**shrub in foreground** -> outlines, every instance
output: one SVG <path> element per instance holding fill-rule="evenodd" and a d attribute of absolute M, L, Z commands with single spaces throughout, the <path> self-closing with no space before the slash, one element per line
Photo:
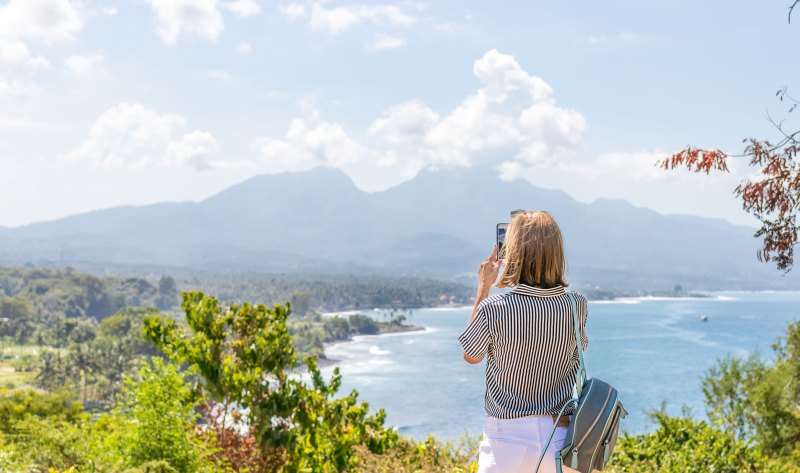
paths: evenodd
<path fill-rule="evenodd" d="M 637 435 L 625 435 L 620 438 L 612 457 L 610 472 L 663 473 L 684 473 L 703 472 L 726 473 L 775 473 L 800 472 L 800 468 L 792 470 L 761 454 L 754 448 L 723 431 L 709 425 L 705 422 L 683 417 L 670 417 L 662 412 L 650 414 L 659 426 L 655 432 Z"/>

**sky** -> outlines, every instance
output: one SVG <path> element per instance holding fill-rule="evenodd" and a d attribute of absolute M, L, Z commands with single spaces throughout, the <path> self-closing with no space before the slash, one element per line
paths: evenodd
<path fill-rule="evenodd" d="M 785 85 L 800 96 L 799 25 L 787 23 L 789 0 L 652 2 L 613 0 L 599 2 L 523 1 L 388 1 L 384 2 L 233 0 L 0 0 L 0 226 L 17 226 L 112 206 L 202 199 L 255 175 L 330 166 L 344 170 L 363 191 L 377 192 L 412 178 L 421 170 L 481 166 L 507 180 L 526 179 L 536 186 L 563 190 L 584 203 L 601 198 L 620 199 L 667 214 L 693 214 L 754 225 L 731 192 L 742 179 L 756 175 L 742 158 L 731 158 L 731 174 L 710 176 L 659 170 L 654 162 L 691 144 L 740 154 L 744 138 L 776 139 L 777 133 L 768 117 L 795 125 L 800 121 L 774 94 Z M 539 208 L 535 202 L 514 202 L 509 207 Z"/>

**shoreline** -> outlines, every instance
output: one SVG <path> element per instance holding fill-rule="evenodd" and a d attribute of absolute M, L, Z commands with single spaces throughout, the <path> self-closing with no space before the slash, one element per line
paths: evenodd
<path fill-rule="evenodd" d="M 417 332 L 423 332 L 429 329 L 427 327 L 415 325 L 400 325 L 390 330 L 379 330 L 379 332 L 374 334 L 360 334 L 352 335 L 345 339 L 332 341 L 332 342 L 323 342 L 323 354 L 325 354 L 327 348 L 330 346 L 343 343 L 349 343 L 355 341 L 356 337 L 375 337 L 395 335 Z M 326 357 L 317 359 L 317 364 L 320 369 L 324 368 L 334 366 L 342 362 L 342 360 L 331 358 L 327 358 L 327 354 Z"/>
<path fill-rule="evenodd" d="M 700 292 L 694 292 L 678 295 L 669 295 L 655 291 L 637 295 L 633 295 L 629 292 L 621 291 L 612 297 L 603 297 L 591 298 L 592 291 L 578 290 L 577 292 L 586 296 L 589 302 L 596 303 L 635 303 L 647 301 L 701 300 L 718 301 L 727 301 L 736 300 L 735 294 L 769 294 L 796 293 L 800 291 L 791 289 L 779 290 L 768 289 L 758 290 L 736 289 L 717 290 Z M 348 309 L 335 311 L 320 312 L 321 317 L 349 316 L 355 314 L 365 314 L 397 310 L 397 308 L 387 307 L 375 307 L 375 308 L 363 310 Z M 470 309 L 474 306 L 470 304 L 446 304 L 402 309 L 412 311 L 422 310 L 443 312 Z"/>
<path fill-rule="evenodd" d="M 696 301 L 729 302 L 738 300 L 737 293 L 749 294 L 760 293 L 764 294 L 787 293 L 800 293 L 796 290 L 721 290 L 702 293 L 691 293 L 687 295 L 672 296 L 666 295 L 620 296 L 609 299 L 588 299 L 591 304 L 637 304 L 645 302 L 684 301 Z M 375 334 L 359 334 L 350 336 L 346 339 L 323 343 L 323 354 L 329 346 L 351 342 L 358 337 L 393 335 L 414 332 L 423 332 L 429 329 L 428 327 L 412 325 L 404 325 L 396 330 L 382 330 Z M 411 310 L 423 310 L 439 312 L 446 312 L 472 309 L 473 305 L 460 305 L 446 304 L 437 306 L 416 308 Z M 335 366 L 342 362 L 341 359 L 327 358 L 318 358 L 317 364 L 321 368 Z M 322 317 L 329 317 L 363 313 L 365 312 L 360 310 L 349 310 L 348 311 L 328 312 L 322 313 Z M 393 310 L 389 308 L 382 308 L 377 311 Z"/>

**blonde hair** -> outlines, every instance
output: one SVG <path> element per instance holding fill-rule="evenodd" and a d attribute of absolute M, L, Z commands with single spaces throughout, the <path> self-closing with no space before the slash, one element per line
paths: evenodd
<path fill-rule="evenodd" d="M 568 286 L 565 276 L 565 260 L 563 240 L 559 226 L 550 214 L 544 211 L 526 211 L 515 214 L 511 221 L 506 235 L 504 252 L 505 269 L 497 284 L 499 288 L 516 286 L 522 284 L 544 288 L 550 288 L 558 286 Z"/>

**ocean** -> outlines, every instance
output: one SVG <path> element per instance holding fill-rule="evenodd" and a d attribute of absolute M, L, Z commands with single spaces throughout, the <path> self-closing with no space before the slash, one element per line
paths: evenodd
<path fill-rule="evenodd" d="M 800 319 L 800 292 L 715 292 L 704 298 L 639 298 L 590 302 L 587 329 L 589 344 L 586 356 L 589 375 L 601 378 L 619 389 L 622 402 L 630 414 L 621 424 L 624 431 L 635 433 L 651 430 L 654 426 L 646 413 L 665 404 L 669 414 L 679 414 L 687 407 L 696 418 L 706 417 L 700 382 L 702 375 L 719 358 L 727 355 L 746 356 L 756 351 L 766 358 L 772 357 L 772 345 L 791 321 Z M 328 345 L 326 355 L 338 362 L 343 378 L 341 393 L 358 390 L 360 400 L 369 402 L 371 409 L 383 408 L 387 413 L 387 424 L 397 427 L 401 434 L 420 439 L 432 434 L 441 439 L 455 439 L 466 433 L 475 436 L 480 433 L 484 417 L 484 364 L 470 365 L 463 361 L 457 337 L 466 325 L 472 308 L 435 308 L 414 310 L 408 322 L 425 327 L 425 331 L 356 337 L 351 341 Z M 322 372 L 330 377 L 333 367 L 328 366 Z"/>

